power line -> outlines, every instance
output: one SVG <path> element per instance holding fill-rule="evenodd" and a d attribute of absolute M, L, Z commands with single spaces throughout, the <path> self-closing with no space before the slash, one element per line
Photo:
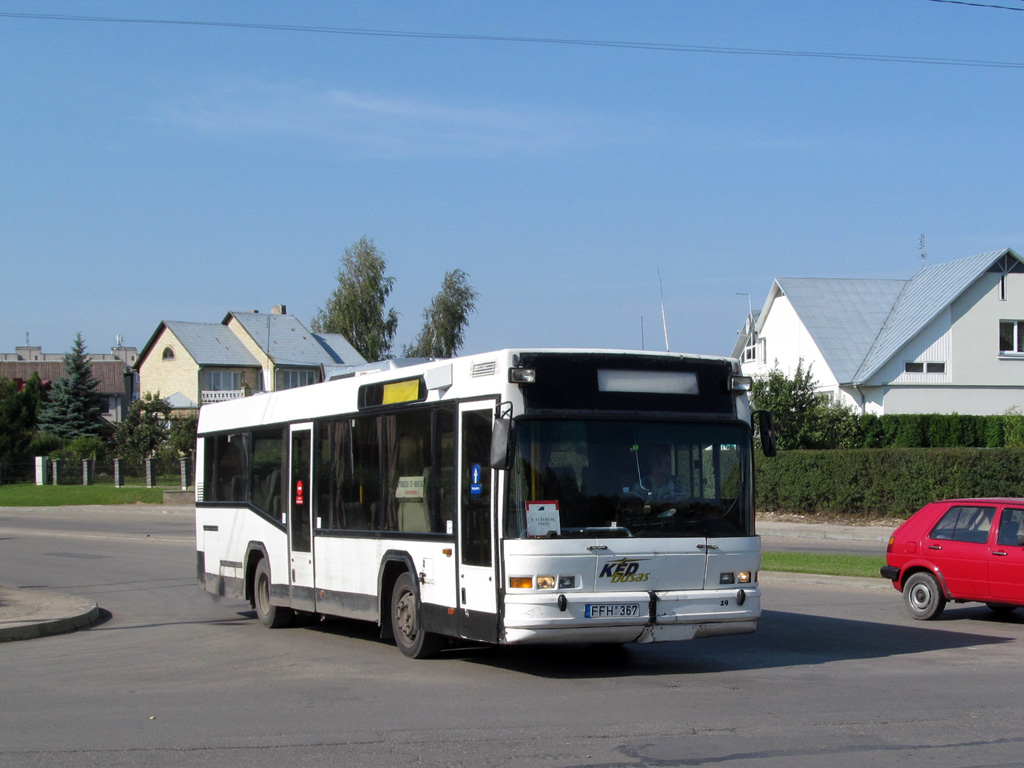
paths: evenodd
<path fill-rule="evenodd" d="M 658 51 L 662 52 L 833 59 L 890 63 L 971 67 L 1024 69 L 1024 62 L 1017 62 L 834 52 L 761 49 L 657 43 L 559 38 L 524 37 L 366 29 L 235 22 L 129 18 L 0 12 L 0 17 L 38 20 L 206 27 L 300 33 L 326 34 L 371 37 L 407 38 L 581 46 Z M 966 0 L 930 0 L 936 2 L 972 4 Z"/>
<path fill-rule="evenodd" d="M 972 2 L 968 0 L 929 0 L 932 2 L 952 4 L 983 8 L 996 9 L 1012 11 L 1024 11 L 1024 7 L 1008 6 L 976 2 Z"/>

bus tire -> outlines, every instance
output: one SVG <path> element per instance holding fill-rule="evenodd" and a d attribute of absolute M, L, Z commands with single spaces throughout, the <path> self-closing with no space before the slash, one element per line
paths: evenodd
<path fill-rule="evenodd" d="M 393 635 L 397 646 L 405 656 L 416 659 L 428 658 L 437 654 L 443 645 L 443 637 L 421 628 L 418 595 L 415 582 L 411 573 L 403 572 L 396 581 L 391 595 L 391 619 Z"/>
<path fill-rule="evenodd" d="M 272 605 L 270 598 L 271 577 L 269 564 L 266 558 L 261 558 L 257 564 L 254 577 L 253 594 L 253 601 L 259 621 L 268 628 L 279 628 L 291 624 L 294 614 L 290 608 Z"/>

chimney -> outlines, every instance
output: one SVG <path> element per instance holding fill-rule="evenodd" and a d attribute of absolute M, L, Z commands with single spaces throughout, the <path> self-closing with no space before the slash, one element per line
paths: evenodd
<path fill-rule="evenodd" d="M 282 304 L 274 305 L 271 309 L 271 314 L 278 315 L 283 315 L 287 314 L 287 310 L 286 305 Z"/>

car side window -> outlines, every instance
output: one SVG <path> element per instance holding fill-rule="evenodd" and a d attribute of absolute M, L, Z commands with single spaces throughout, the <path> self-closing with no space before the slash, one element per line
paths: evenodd
<path fill-rule="evenodd" d="M 945 513 L 930 533 L 930 538 L 975 543 L 985 543 L 988 539 L 995 511 L 995 507 L 975 506 L 953 506 Z"/>
<path fill-rule="evenodd" d="M 1003 511 L 998 528 L 997 539 L 997 544 L 1001 546 L 1018 546 L 1018 537 L 1020 533 L 1024 533 L 1024 510 L 1007 508 Z"/>
<path fill-rule="evenodd" d="M 929 537 L 933 539 L 946 540 L 952 540 L 960 510 L 960 507 L 950 507 L 930 532 Z"/>

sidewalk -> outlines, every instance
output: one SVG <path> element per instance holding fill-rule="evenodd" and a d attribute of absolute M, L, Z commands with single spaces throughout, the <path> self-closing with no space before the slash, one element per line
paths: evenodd
<path fill-rule="evenodd" d="M 50 591 L 34 589 L 13 589 L 0 586 L 0 643 L 19 640 L 24 640 L 70 632 L 94 624 L 99 617 L 99 609 L 96 603 L 85 599 Z"/>

